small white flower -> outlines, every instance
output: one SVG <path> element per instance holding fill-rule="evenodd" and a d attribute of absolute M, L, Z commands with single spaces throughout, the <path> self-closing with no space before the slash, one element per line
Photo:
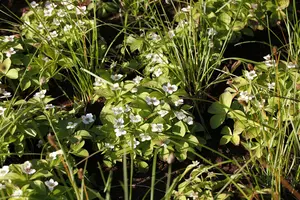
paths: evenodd
<path fill-rule="evenodd" d="M 208 36 L 213 36 L 217 34 L 217 31 L 213 28 L 208 28 Z"/>
<path fill-rule="evenodd" d="M 5 50 L 6 56 L 7 57 L 9 57 L 7 58 L 12 57 L 10 56 L 14 54 L 17 52 L 13 49 L 15 48 L 10 47 L 10 49 L 6 51 Z"/>
<path fill-rule="evenodd" d="M 0 190 L 6 189 L 6 185 L 1 183 L 0 184 Z"/>
<path fill-rule="evenodd" d="M 158 64 L 168 63 L 163 60 L 163 55 L 161 54 L 153 54 L 151 60 L 153 63 L 160 63 Z"/>
<path fill-rule="evenodd" d="M 44 9 L 44 15 L 45 17 L 49 17 L 52 16 L 53 9 Z"/>
<path fill-rule="evenodd" d="M 11 92 L 4 91 L 3 93 L 2 91 L 2 95 L 4 95 L 0 97 L 1 98 L 8 98 L 12 96 L 11 93 Z"/>
<path fill-rule="evenodd" d="M 81 20 L 79 20 L 76 22 L 74 23 L 78 26 L 82 26 L 85 25 L 85 22 Z"/>
<path fill-rule="evenodd" d="M 9 166 L 5 166 L 7 165 L 3 166 L 4 167 L 0 168 L 0 177 L 4 177 L 5 175 L 9 173 Z"/>
<path fill-rule="evenodd" d="M 159 124 L 151 124 L 152 133 L 153 132 L 162 132 L 163 130 L 163 124 L 157 123 Z"/>
<path fill-rule="evenodd" d="M 25 161 L 27 162 L 23 163 L 22 167 L 21 167 L 23 172 L 26 174 L 30 175 L 35 173 L 36 171 L 37 170 L 30 168 L 32 167 L 32 163 L 29 161 Z"/>
<path fill-rule="evenodd" d="M 156 106 L 160 104 L 160 103 L 159 99 L 158 101 L 156 97 L 150 98 L 152 97 L 147 96 L 145 100 L 147 101 L 145 102 L 149 105 L 152 105 Z"/>
<path fill-rule="evenodd" d="M 83 124 L 84 123 L 85 124 L 89 124 L 94 122 L 93 115 L 91 113 L 87 113 L 86 115 L 81 116 Z"/>
<path fill-rule="evenodd" d="M 4 36 L 3 42 L 13 42 L 14 41 L 14 37 L 16 36 L 13 35 L 9 35 L 11 36 Z"/>
<path fill-rule="evenodd" d="M 162 110 L 158 111 L 158 114 L 162 117 L 163 117 L 169 113 L 169 111 L 165 110 Z"/>
<path fill-rule="evenodd" d="M 188 117 L 181 111 L 175 111 L 174 113 L 178 120 L 182 120 Z"/>
<path fill-rule="evenodd" d="M 129 117 L 131 122 L 133 123 L 137 123 L 142 121 L 142 119 L 140 115 L 136 115 L 130 114 Z"/>
<path fill-rule="evenodd" d="M 187 123 L 189 125 L 193 125 L 194 121 L 193 123 L 193 118 L 189 116 L 188 117 L 183 119 L 183 121 Z"/>
<path fill-rule="evenodd" d="M 131 111 L 131 107 L 127 104 L 126 103 L 124 112 L 128 112 Z"/>
<path fill-rule="evenodd" d="M 76 14 L 79 15 L 86 14 L 86 6 L 77 6 L 76 9 Z"/>
<path fill-rule="evenodd" d="M 267 55 L 263 57 L 265 60 L 264 62 L 267 67 L 271 67 L 275 65 L 276 63 L 276 62 L 273 58 L 272 60 L 270 54 Z"/>
<path fill-rule="evenodd" d="M 140 133 L 140 137 L 142 142 L 151 140 L 151 137 L 149 135 L 145 135 L 143 132 L 141 135 Z"/>
<path fill-rule="evenodd" d="M 45 57 L 42 58 L 42 60 L 46 62 L 46 63 L 50 61 L 50 59 L 49 58 L 45 56 Z"/>
<path fill-rule="evenodd" d="M 174 103 L 176 107 L 177 107 L 183 104 L 184 102 L 184 100 L 182 99 L 180 99 L 174 102 Z"/>
<path fill-rule="evenodd" d="M 117 118 L 119 119 L 115 119 L 114 128 L 123 128 L 124 126 L 124 119 L 122 118 Z"/>
<path fill-rule="evenodd" d="M 77 128 L 75 127 L 79 124 L 78 123 L 68 122 L 68 125 L 65 127 L 68 129 L 72 129 Z"/>
<path fill-rule="evenodd" d="M 114 81 L 116 81 L 120 80 L 123 76 L 122 74 L 113 74 L 115 75 L 111 75 L 111 79 Z"/>
<path fill-rule="evenodd" d="M 248 103 L 248 101 L 253 99 L 255 97 L 252 95 L 248 94 L 248 92 L 246 91 L 241 91 L 239 95 L 240 95 L 238 99 L 240 101 L 246 101 L 244 102 Z"/>
<path fill-rule="evenodd" d="M 290 61 L 287 65 L 287 68 L 292 69 L 292 68 L 296 68 L 297 66 L 298 65 L 291 62 Z"/>
<path fill-rule="evenodd" d="M 35 8 L 39 5 L 34 1 L 32 1 L 30 4 L 32 8 Z"/>
<path fill-rule="evenodd" d="M 172 85 L 169 83 L 166 84 L 168 85 L 163 85 L 163 87 L 162 87 L 165 92 L 171 94 L 177 91 L 178 87 L 176 85 Z"/>
<path fill-rule="evenodd" d="M 155 77 L 158 77 L 163 73 L 161 69 L 160 68 L 156 70 L 157 71 L 154 71 L 153 75 L 154 73 Z"/>
<path fill-rule="evenodd" d="M 133 93 L 137 93 L 138 91 L 138 89 L 136 88 L 132 88 L 130 92 Z"/>
<path fill-rule="evenodd" d="M 49 179 L 51 180 L 45 181 L 45 184 L 51 192 L 52 192 L 54 188 L 58 185 L 58 182 L 53 180 L 54 179 Z"/>
<path fill-rule="evenodd" d="M 63 5 L 67 5 L 71 3 L 70 0 L 62 0 L 61 3 Z"/>
<path fill-rule="evenodd" d="M 103 82 L 100 78 L 96 78 L 94 83 L 92 84 L 96 87 L 98 87 L 102 85 L 103 83 Z"/>
<path fill-rule="evenodd" d="M 14 190 L 11 196 L 12 197 L 19 197 L 23 195 L 23 191 L 19 189 L 15 189 L 17 190 Z"/>
<path fill-rule="evenodd" d="M 270 60 L 271 58 L 270 54 L 267 55 L 263 57 L 265 60 Z"/>
<path fill-rule="evenodd" d="M 158 41 L 161 40 L 161 37 L 155 33 L 150 33 L 149 35 L 150 39 L 154 41 Z"/>
<path fill-rule="evenodd" d="M 45 98 L 46 90 L 42 90 L 39 92 L 35 93 L 34 97 L 41 99 Z"/>
<path fill-rule="evenodd" d="M 139 143 L 141 142 L 137 141 L 134 137 L 133 142 L 131 140 L 128 144 L 135 149 L 137 145 L 141 144 Z M 132 145 L 132 143 L 133 143 L 133 144 Z"/>
<path fill-rule="evenodd" d="M 140 83 L 143 78 L 140 76 L 136 76 L 133 80 L 134 83 L 138 85 L 139 83 L 140 85 Z"/>
<path fill-rule="evenodd" d="M 56 107 L 52 104 L 46 104 L 45 107 L 46 111 L 48 109 L 52 109 Z"/>
<path fill-rule="evenodd" d="M 53 38 L 57 37 L 58 35 L 57 31 L 52 31 L 51 33 L 50 31 L 50 36 Z"/>
<path fill-rule="evenodd" d="M 271 82 L 273 83 L 267 83 L 268 89 L 271 90 L 275 89 L 275 82 Z"/>
<path fill-rule="evenodd" d="M 57 11 L 57 15 L 62 18 L 66 16 L 66 12 L 61 9 L 60 9 Z"/>
<path fill-rule="evenodd" d="M 188 12 L 192 9 L 190 8 L 192 7 L 188 6 L 183 8 L 180 10 L 183 12 Z"/>
<path fill-rule="evenodd" d="M 67 5 L 67 9 L 70 10 L 74 9 L 76 7 L 72 4 L 68 4 L 70 5 Z"/>
<path fill-rule="evenodd" d="M 72 25 L 67 25 L 69 24 L 65 25 L 63 30 L 65 31 L 63 32 L 68 32 L 72 29 Z"/>
<path fill-rule="evenodd" d="M 0 116 L 3 116 L 6 109 L 7 108 L 5 108 L 1 106 L 0 107 Z"/>
<path fill-rule="evenodd" d="M 52 23 L 56 26 L 60 26 L 61 22 L 61 20 L 56 18 L 54 18 Z"/>
<path fill-rule="evenodd" d="M 49 158 L 52 158 L 50 159 L 55 160 L 56 159 L 58 155 L 62 155 L 63 154 L 62 150 L 57 150 L 59 151 L 52 152 L 49 154 Z"/>
<path fill-rule="evenodd" d="M 113 145 L 109 143 L 105 143 L 105 147 L 112 149 L 114 149 L 114 145 Z"/>
<path fill-rule="evenodd" d="M 168 36 L 171 38 L 175 37 L 175 33 L 174 30 L 169 30 L 168 32 Z"/>
<path fill-rule="evenodd" d="M 253 80 L 256 76 L 257 78 L 257 75 L 255 71 L 253 70 L 249 72 L 247 70 L 245 73 L 245 77 L 249 80 Z"/>
<path fill-rule="evenodd" d="M 127 132 L 125 130 L 117 128 L 118 129 L 115 129 L 116 136 L 119 137 L 126 134 Z"/>
<path fill-rule="evenodd" d="M 114 115 L 118 115 L 124 113 L 124 109 L 121 107 L 113 107 L 112 110 L 114 113 Z"/>
<path fill-rule="evenodd" d="M 111 88 L 113 90 L 120 90 L 121 88 L 119 85 L 119 83 L 116 83 L 112 85 Z"/>
<path fill-rule="evenodd" d="M 37 145 L 35 145 L 39 148 L 41 148 L 44 144 L 45 143 L 41 140 L 39 140 Z"/>

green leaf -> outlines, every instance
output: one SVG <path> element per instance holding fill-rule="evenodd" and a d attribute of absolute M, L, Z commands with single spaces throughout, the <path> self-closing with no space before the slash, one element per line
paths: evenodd
<path fill-rule="evenodd" d="M 147 162 L 143 161 L 138 161 L 137 166 L 138 164 L 138 171 L 144 173 L 142 172 L 147 172 L 149 168 L 149 164 L 148 166 Z"/>
<path fill-rule="evenodd" d="M 231 131 L 230 127 L 226 126 L 224 126 L 221 131 L 221 134 L 226 135 L 232 135 L 232 131 Z"/>
<path fill-rule="evenodd" d="M 0 71 L 4 74 L 6 74 L 8 70 L 9 70 L 11 65 L 11 61 L 10 58 L 6 58 L 3 62 L 4 63 L 0 63 Z"/>
<path fill-rule="evenodd" d="M 85 139 L 91 139 L 92 137 L 90 133 L 88 131 L 84 130 L 80 130 L 76 132 L 75 135 L 80 136 Z"/>
<path fill-rule="evenodd" d="M 221 94 L 219 98 L 220 103 L 224 105 L 226 107 L 224 108 L 226 112 L 227 112 L 231 105 L 233 97 L 230 92 L 225 92 Z"/>
<path fill-rule="evenodd" d="M 222 12 L 219 16 L 220 21 L 221 21 L 227 25 L 229 25 L 231 21 L 231 19 L 230 15 L 226 14 L 228 13 Z"/>
<path fill-rule="evenodd" d="M 290 0 L 278 0 L 278 4 L 280 8 L 280 9 L 284 9 L 288 7 L 290 2 Z"/>
<path fill-rule="evenodd" d="M 186 131 L 185 125 L 182 121 L 178 121 L 178 122 L 174 124 L 172 128 L 172 132 L 176 135 L 178 135 L 182 137 L 185 135 Z"/>
<path fill-rule="evenodd" d="M 30 179 L 30 180 L 34 180 L 40 178 L 45 178 L 53 176 L 52 175 L 49 171 L 45 170 L 40 170 L 42 171 L 38 171 L 31 176 Z"/>
<path fill-rule="evenodd" d="M 235 134 L 239 135 L 240 134 L 244 131 L 245 127 L 244 123 L 243 123 L 240 121 L 235 121 L 234 125 L 234 129 L 233 134 Z"/>
<path fill-rule="evenodd" d="M 210 107 L 208 109 L 208 113 L 213 114 L 226 114 L 226 110 L 223 105 L 219 102 L 216 102 L 212 103 Z"/>
<path fill-rule="evenodd" d="M 233 26 L 232 29 L 234 31 L 238 31 L 242 30 L 245 26 L 245 23 L 240 21 L 235 21 Z"/>
<path fill-rule="evenodd" d="M 233 134 L 231 140 L 234 145 L 238 146 L 240 143 L 240 136 L 237 134 Z"/>
<path fill-rule="evenodd" d="M 16 69 L 10 69 L 6 74 L 5 76 L 11 79 L 18 79 L 18 70 Z"/>
<path fill-rule="evenodd" d="M 35 193 L 39 193 L 46 194 L 47 191 L 45 186 L 43 182 L 39 180 L 36 180 L 30 183 L 30 184 Z"/>
<path fill-rule="evenodd" d="M 225 120 L 226 114 L 217 114 L 213 116 L 212 116 L 210 120 L 210 125 L 212 129 L 216 129 L 217 128 L 221 125 L 222 125 Z"/>
<path fill-rule="evenodd" d="M 220 145 L 224 145 L 230 142 L 232 137 L 231 135 L 225 135 L 221 137 L 220 141 Z"/>
<path fill-rule="evenodd" d="M 80 157 L 88 157 L 89 155 L 88 151 L 85 149 L 81 149 L 80 151 L 76 152 L 70 152 L 74 155 Z"/>

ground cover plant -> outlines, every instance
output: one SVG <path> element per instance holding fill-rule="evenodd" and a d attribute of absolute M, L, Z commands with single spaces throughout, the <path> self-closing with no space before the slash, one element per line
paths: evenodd
<path fill-rule="evenodd" d="M 54 0 L 50 1 L 24 1 L 24 5 L 19 6 L 20 14 L 13 11 L 14 1 L 1 4 L 0 69 L 0 191 L 2 199 L 152 199 L 300 199 L 299 171 L 299 98 L 300 78 L 298 61 L 299 49 L 299 36 L 298 5 L 296 1 L 280 0 L 205 0 L 193 1 L 159 0 L 150 1 L 136 0 L 105 1 Z M 267 50 L 261 50 L 259 60 L 249 60 L 249 43 L 258 51 L 257 45 L 264 44 Z M 229 51 L 236 46 L 245 46 L 243 57 L 236 56 Z M 263 40 L 257 36 L 261 33 L 266 34 Z"/>

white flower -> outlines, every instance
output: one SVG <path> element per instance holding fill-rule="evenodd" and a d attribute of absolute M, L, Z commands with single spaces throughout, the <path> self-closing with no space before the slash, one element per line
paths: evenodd
<path fill-rule="evenodd" d="M 275 65 L 276 63 L 276 62 L 273 58 L 272 60 L 270 54 L 267 55 L 263 57 L 265 60 L 264 62 L 267 67 L 270 67 Z"/>
<path fill-rule="evenodd" d="M 4 177 L 5 175 L 9 173 L 9 166 L 5 166 L 7 165 L 3 166 L 4 167 L 0 168 L 0 177 Z"/>
<path fill-rule="evenodd" d="M 58 35 L 57 31 L 52 31 L 51 33 L 50 31 L 50 36 L 53 38 L 57 37 Z"/>
<path fill-rule="evenodd" d="M 162 132 L 163 130 L 163 124 L 157 123 L 159 124 L 151 124 L 152 132 Z"/>
<path fill-rule="evenodd" d="M 193 125 L 194 121 L 193 123 L 193 118 L 189 116 L 188 117 L 183 119 L 183 121 L 187 123 L 189 125 Z"/>
<path fill-rule="evenodd" d="M 266 84 L 268 85 L 268 89 L 270 90 L 275 89 L 275 82 L 270 83 Z"/>
<path fill-rule="evenodd" d="M 0 107 L 0 116 L 3 116 L 6 109 L 7 108 L 5 108 L 1 106 Z"/>
<path fill-rule="evenodd" d="M 114 113 L 114 115 L 118 115 L 124 113 L 124 109 L 121 107 L 113 107 L 112 110 Z"/>
<path fill-rule="evenodd" d="M 32 163 L 29 161 L 25 161 L 27 162 L 23 163 L 22 167 L 21 167 L 23 172 L 26 174 L 30 175 L 35 173 L 36 171 L 37 170 L 30 168 L 32 167 Z"/>
<path fill-rule="evenodd" d="M 119 83 L 116 83 L 112 85 L 111 88 L 113 90 L 120 90 L 121 89 L 119 85 Z"/>
<path fill-rule="evenodd" d="M 53 180 L 54 179 L 49 179 L 51 180 L 45 181 L 45 184 L 51 192 L 52 192 L 54 188 L 58 185 L 58 182 Z"/>
<path fill-rule="evenodd" d="M 298 65 L 291 62 L 290 61 L 287 65 L 287 68 L 291 69 L 292 68 L 296 68 L 297 66 Z"/>
<path fill-rule="evenodd" d="M 134 83 L 136 84 L 140 84 L 140 83 L 143 78 L 140 76 L 136 76 L 133 80 Z"/>
<path fill-rule="evenodd" d="M 124 119 L 122 118 L 117 118 L 119 119 L 115 119 L 114 128 L 123 128 L 124 126 Z"/>
<path fill-rule="evenodd" d="M 166 84 L 168 85 L 163 85 L 163 87 L 162 87 L 165 92 L 171 94 L 177 91 L 177 89 L 178 89 L 176 85 L 172 85 L 169 83 Z"/>
<path fill-rule="evenodd" d="M 183 12 L 188 12 L 192 9 L 190 8 L 192 7 L 188 6 L 183 8 L 180 10 Z"/>
<path fill-rule="evenodd" d="M 158 101 L 156 97 L 150 98 L 152 97 L 147 96 L 145 100 L 147 101 L 145 102 L 149 105 L 152 105 L 156 106 L 160 104 L 160 103 L 159 99 Z"/>
<path fill-rule="evenodd" d="M 38 6 L 38 4 L 34 1 L 33 0 L 30 4 L 32 8 L 34 8 Z"/>
<path fill-rule="evenodd" d="M 157 71 L 154 71 L 153 75 L 154 73 L 155 77 L 158 77 L 163 73 L 161 69 L 160 68 L 156 70 Z"/>
<path fill-rule="evenodd" d="M 85 124 L 89 124 L 94 122 L 93 115 L 91 113 L 87 113 L 86 115 L 81 116 L 83 124 L 84 123 Z"/>
<path fill-rule="evenodd" d="M 177 120 L 182 120 L 186 118 L 187 116 L 181 111 L 176 111 L 174 112 L 175 116 L 179 119 Z"/>
<path fill-rule="evenodd" d="M 208 36 L 213 36 L 217 34 L 217 31 L 213 28 L 208 28 Z"/>
<path fill-rule="evenodd" d="M 54 18 L 52 23 L 57 26 L 60 26 L 61 22 L 62 22 L 62 20 L 55 18 Z"/>
<path fill-rule="evenodd" d="M 7 58 L 12 57 L 10 56 L 14 54 L 17 52 L 13 49 L 15 48 L 10 47 L 9 50 L 5 51 L 6 55 L 6 57 L 9 57 Z"/>
<path fill-rule="evenodd" d="M 46 90 L 42 90 L 39 92 L 35 93 L 34 97 L 41 99 L 45 98 Z"/>
<path fill-rule="evenodd" d="M 78 123 L 68 122 L 68 125 L 65 127 L 68 129 L 72 129 L 77 128 L 75 127 L 79 124 Z"/>
<path fill-rule="evenodd" d="M 253 70 L 249 72 L 247 70 L 245 73 L 245 77 L 249 80 L 253 80 L 256 76 L 257 78 L 257 75 L 255 71 Z"/>
<path fill-rule="evenodd" d="M 127 132 L 126 131 L 122 129 L 116 128 L 115 131 L 117 137 L 119 137 L 126 134 Z"/>
<path fill-rule="evenodd" d="M 114 81 L 116 81 L 120 80 L 123 76 L 122 74 L 113 74 L 115 75 L 111 75 L 111 79 Z"/>
<path fill-rule="evenodd" d="M 67 5 L 67 9 L 70 10 L 74 9 L 76 7 L 72 4 L 68 4 L 70 5 Z"/>
<path fill-rule="evenodd" d="M 168 32 L 168 36 L 171 38 L 175 37 L 175 33 L 174 30 L 169 30 Z"/>
<path fill-rule="evenodd" d="M 65 25 L 63 30 L 65 31 L 63 32 L 68 32 L 72 29 L 72 25 L 67 25 L 69 24 Z"/>
<path fill-rule="evenodd" d="M 130 92 L 133 93 L 135 93 L 139 90 L 136 88 L 132 88 Z"/>
<path fill-rule="evenodd" d="M 126 103 L 124 112 L 128 112 L 131 111 L 131 107 L 127 104 Z"/>
<path fill-rule="evenodd" d="M 70 0 L 62 0 L 61 3 L 63 5 L 67 5 L 71 3 Z"/>
<path fill-rule="evenodd" d="M 167 110 L 161 110 L 157 112 L 159 113 L 158 114 L 162 117 L 163 117 L 169 113 Z"/>
<path fill-rule="evenodd" d="M 39 140 L 37 145 L 35 145 L 39 148 L 41 148 L 44 144 L 45 143 L 41 140 Z"/>
<path fill-rule="evenodd" d="M 140 137 L 142 142 L 151 140 L 151 137 L 149 135 L 145 135 L 143 132 L 141 135 L 140 133 Z"/>
<path fill-rule="evenodd" d="M 42 58 L 42 60 L 46 62 L 46 63 L 50 61 L 50 59 L 49 58 L 45 56 L 45 57 Z"/>
<path fill-rule="evenodd" d="M 103 82 L 100 78 L 96 78 L 94 83 L 92 84 L 96 87 L 97 87 L 101 86 Z"/>
<path fill-rule="evenodd" d="M 176 107 L 177 107 L 183 104 L 184 102 L 184 100 L 182 99 L 180 99 L 174 102 L 174 103 Z"/>
<path fill-rule="evenodd" d="M 241 90 L 240 95 L 238 99 L 240 101 L 246 101 L 244 102 L 248 103 L 248 101 L 253 99 L 255 97 L 252 95 L 248 94 L 248 92 L 246 91 L 242 91 Z"/>
<path fill-rule="evenodd" d="M 140 115 L 136 115 L 130 114 L 129 117 L 131 122 L 133 123 L 137 123 L 142 121 L 142 119 Z"/>
<path fill-rule="evenodd" d="M 154 63 L 160 63 L 158 64 L 168 63 L 163 60 L 163 55 L 161 54 L 153 54 L 152 57 L 151 61 Z"/>
<path fill-rule="evenodd" d="M 23 191 L 19 189 L 15 190 L 14 190 L 11 196 L 12 197 L 19 197 L 23 195 Z"/>
<path fill-rule="evenodd" d="M 56 107 L 52 104 L 46 104 L 45 107 L 46 111 L 48 109 L 52 109 Z"/>
<path fill-rule="evenodd" d="M 141 142 L 137 141 L 134 137 L 133 142 L 131 140 L 128 144 L 135 149 L 137 145 L 141 144 L 139 143 Z M 133 143 L 133 144 L 132 145 L 132 143 Z"/>
<path fill-rule="evenodd" d="M 82 26 L 85 25 L 85 22 L 81 20 L 79 20 L 76 22 L 74 23 L 78 26 Z"/>
<path fill-rule="evenodd" d="M 0 184 L 0 190 L 6 189 L 6 185 L 1 183 Z"/>
<path fill-rule="evenodd" d="M 11 36 L 4 36 L 3 42 L 13 42 L 14 41 L 14 37 L 16 36 L 13 35 L 9 35 Z"/>
<path fill-rule="evenodd" d="M 270 54 L 267 55 L 263 57 L 265 60 L 270 60 L 271 58 Z"/>
<path fill-rule="evenodd" d="M 50 159 L 55 160 L 57 157 L 57 155 L 62 155 L 63 154 L 62 150 L 57 150 L 59 151 L 52 152 L 49 154 L 49 158 L 52 158 Z"/>
<path fill-rule="evenodd" d="M 109 143 L 105 143 L 105 147 L 112 149 L 114 148 L 114 145 L 113 145 Z"/>
<path fill-rule="evenodd" d="M 149 35 L 150 39 L 154 41 L 158 41 L 161 40 L 161 37 L 155 33 L 150 33 Z"/>
<path fill-rule="evenodd" d="M 12 96 L 11 93 L 11 92 L 4 91 L 2 92 L 3 96 L 0 97 L 1 98 L 8 98 Z"/>
<path fill-rule="evenodd" d="M 76 9 L 76 13 L 77 15 L 86 14 L 86 6 L 77 6 Z"/>
<path fill-rule="evenodd" d="M 53 9 L 44 9 L 44 15 L 45 17 L 49 17 L 53 15 L 52 14 Z"/>
<path fill-rule="evenodd" d="M 66 16 L 66 12 L 61 9 L 60 9 L 57 11 L 57 15 L 62 18 Z"/>

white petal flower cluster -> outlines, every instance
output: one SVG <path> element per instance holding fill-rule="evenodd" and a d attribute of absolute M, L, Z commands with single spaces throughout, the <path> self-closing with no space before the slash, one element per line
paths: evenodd
<path fill-rule="evenodd" d="M 142 142 L 151 140 L 151 137 L 150 136 L 143 133 L 139 135 L 141 136 L 140 137 Z"/>
<path fill-rule="evenodd" d="M 94 122 L 93 115 L 91 113 L 87 113 L 86 115 L 81 116 L 83 124 L 84 123 L 85 124 L 89 124 Z"/>
<path fill-rule="evenodd" d="M 98 87 L 102 86 L 103 82 L 100 78 L 96 78 L 94 83 L 92 84 L 96 87 Z"/>
<path fill-rule="evenodd" d="M 187 116 L 184 112 L 180 111 L 175 111 L 174 113 L 178 120 L 182 120 L 188 124 L 189 125 L 193 125 L 193 118 L 191 116 Z"/>
<path fill-rule="evenodd" d="M 59 151 L 52 152 L 49 154 L 49 158 L 51 158 L 53 160 L 57 159 L 58 154 L 59 155 L 62 155 L 63 154 L 62 150 L 57 150 Z"/>
<path fill-rule="evenodd" d="M 9 42 L 13 42 L 14 41 L 14 37 L 16 36 L 12 35 L 9 35 L 11 36 L 4 36 L 3 42 L 6 42 L 4 43 Z"/>
<path fill-rule="evenodd" d="M 290 63 L 287 63 L 287 68 L 292 69 L 298 67 L 298 65 L 292 62 L 288 62 Z"/>
<path fill-rule="evenodd" d="M 150 33 L 149 35 L 150 39 L 154 41 L 158 41 L 161 40 L 161 37 L 155 33 Z"/>
<path fill-rule="evenodd" d="M 65 31 L 63 32 L 68 32 L 72 29 L 72 25 L 66 24 L 68 25 L 65 25 L 63 29 Z"/>
<path fill-rule="evenodd" d="M 6 108 L 5 108 L 1 106 L 0 107 L 0 116 L 3 116 L 5 112 Z"/>
<path fill-rule="evenodd" d="M 160 77 L 158 76 L 162 75 L 163 72 L 162 71 L 159 67 L 158 69 L 153 72 L 153 75 L 156 77 Z"/>
<path fill-rule="evenodd" d="M 32 8 L 36 8 L 38 5 L 39 4 L 34 1 L 33 0 L 30 4 Z"/>
<path fill-rule="evenodd" d="M 238 99 L 239 101 L 243 101 L 247 103 L 248 103 L 248 101 L 253 99 L 254 97 L 254 96 L 250 94 L 246 91 L 241 91 L 239 95 L 240 95 Z"/>
<path fill-rule="evenodd" d="M 69 122 L 68 121 L 68 125 L 65 127 L 68 129 L 73 129 L 77 127 L 75 126 L 79 125 L 77 123 Z"/>
<path fill-rule="evenodd" d="M 172 94 L 177 91 L 178 87 L 176 85 L 172 85 L 169 83 L 165 84 L 167 85 L 163 85 L 163 87 L 162 87 L 165 92 L 169 94 Z"/>
<path fill-rule="evenodd" d="M 8 98 L 12 96 L 11 93 L 12 92 L 8 92 L 4 89 L 1 89 L 0 87 L 0 94 L 4 95 L 0 97 L 1 98 Z"/>
<path fill-rule="evenodd" d="M 169 113 L 169 111 L 165 110 L 161 110 L 157 112 L 161 117 L 163 117 Z"/>
<path fill-rule="evenodd" d="M 135 115 L 131 114 L 129 115 L 130 121 L 130 122 L 134 123 L 138 123 L 142 121 L 142 117 L 139 115 Z"/>
<path fill-rule="evenodd" d="M 270 90 L 274 90 L 275 88 L 275 82 L 271 82 L 273 83 L 267 83 L 268 89 Z"/>
<path fill-rule="evenodd" d="M 124 113 L 124 109 L 121 107 L 113 107 L 112 110 L 114 113 L 114 115 L 119 115 L 123 113 Z"/>
<path fill-rule="evenodd" d="M 13 49 L 15 48 L 10 47 L 9 50 L 8 50 L 4 52 L 6 55 L 6 57 L 10 58 L 12 55 L 16 53 L 17 52 Z"/>
<path fill-rule="evenodd" d="M 184 101 L 183 99 L 180 99 L 174 102 L 174 103 L 176 107 L 181 106 L 179 105 L 183 105 Z"/>
<path fill-rule="evenodd" d="M 159 123 L 153 123 L 155 124 L 151 124 L 151 128 L 152 132 L 163 132 L 163 124 Z"/>
<path fill-rule="evenodd" d="M 161 54 L 148 53 L 150 54 L 146 55 L 146 58 L 150 60 L 152 61 L 150 62 L 161 64 L 167 63 L 166 64 L 169 62 L 163 59 L 163 55 Z"/>
<path fill-rule="evenodd" d="M 86 8 L 87 10 L 86 6 L 77 6 L 76 9 L 76 14 L 79 15 L 83 15 L 87 13 Z"/>
<path fill-rule="evenodd" d="M 257 78 L 257 75 L 255 71 L 253 70 L 249 72 L 250 71 L 247 71 L 245 73 L 245 77 L 249 80 L 253 80 L 256 76 Z"/>
<path fill-rule="evenodd" d="M 116 81 L 120 80 L 123 76 L 122 74 L 113 74 L 115 75 L 111 75 L 111 79 L 114 81 Z"/>
<path fill-rule="evenodd" d="M 105 147 L 112 149 L 114 149 L 114 145 L 109 143 L 105 143 Z"/>
<path fill-rule="evenodd" d="M 129 143 L 129 147 L 130 146 L 135 149 L 137 145 L 138 145 L 141 143 L 134 138 L 133 141 L 129 141 L 128 145 Z"/>
<path fill-rule="evenodd" d="M 26 174 L 30 175 L 35 173 L 36 171 L 37 170 L 30 168 L 32 167 L 32 163 L 29 161 L 25 161 L 27 162 L 23 163 L 21 167 L 23 172 Z"/>
<path fill-rule="evenodd" d="M 64 10 L 60 9 L 57 11 L 57 15 L 62 18 L 66 16 L 66 12 Z"/>
<path fill-rule="evenodd" d="M 160 103 L 160 101 L 155 97 L 152 98 L 148 96 L 147 95 L 146 99 L 145 99 L 147 104 L 150 105 L 158 106 Z"/>
<path fill-rule="evenodd" d="M 54 188 L 58 185 L 58 182 L 53 180 L 54 179 L 49 179 L 51 180 L 45 181 L 45 184 L 50 191 L 52 192 Z"/>
<path fill-rule="evenodd" d="M 42 90 L 39 92 L 35 93 L 34 97 L 41 99 L 45 98 L 46 90 Z"/>
<path fill-rule="evenodd" d="M 9 166 L 5 166 L 7 165 L 3 166 L 4 167 L 0 168 L 0 177 L 4 177 L 5 175 L 9 173 Z"/>
<path fill-rule="evenodd" d="M 191 8 L 192 7 L 188 6 L 181 9 L 182 12 L 187 12 L 185 13 L 190 12 Z"/>
<path fill-rule="evenodd" d="M 264 62 L 267 67 L 270 67 L 275 66 L 276 62 L 273 58 L 272 60 L 271 57 L 269 54 L 263 57 L 265 60 Z"/>
<path fill-rule="evenodd" d="M 133 80 L 133 81 L 136 85 L 140 84 L 141 80 L 144 79 L 140 76 L 136 76 Z"/>
<path fill-rule="evenodd" d="M 20 189 L 16 189 L 16 191 L 15 189 L 11 195 L 11 197 L 21 197 L 23 195 L 23 191 Z"/>
<path fill-rule="evenodd" d="M 119 84 L 120 83 L 115 83 L 111 86 L 111 90 L 120 90 L 121 88 Z"/>

